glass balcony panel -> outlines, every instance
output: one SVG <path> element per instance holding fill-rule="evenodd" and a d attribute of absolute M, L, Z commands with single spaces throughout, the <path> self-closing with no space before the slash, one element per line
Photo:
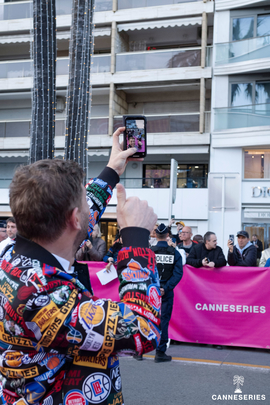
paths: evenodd
<path fill-rule="evenodd" d="M 0 20 L 6 20 L 21 19 L 30 18 L 32 17 L 31 8 L 31 2 L 27 3 L 23 3 L 21 4 L 15 3 L 17 4 L 8 3 L 4 3 L 0 4 Z"/>
<path fill-rule="evenodd" d="M 113 131 L 115 132 L 118 128 L 123 126 L 123 119 L 119 117 L 115 118 L 114 117 L 113 126 Z"/>
<path fill-rule="evenodd" d="M 68 75 L 69 71 L 69 58 L 58 58 L 56 64 L 56 75 Z"/>
<path fill-rule="evenodd" d="M 0 137 L 4 137 L 5 135 L 5 123 L 0 123 Z"/>
<path fill-rule="evenodd" d="M 5 135 L 7 137 L 28 137 L 30 134 L 30 123 L 29 121 L 26 121 L 22 122 L 6 122 L 5 125 L 6 126 Z"/>
<path fill-rule="evenodd" d="M 55 135 L 58 136 L 64 136 L 65 134 L 65 120 L 56 120 L 55 123 Z"/>
<path fill-rule="evenodd" d="M 99 73 L 110 72 L 111 56 L 112 55 L 100 56 L 97 55 L 93 57 L 93 64 L 91 68 L 91 73 Z"/>
<path fill-rule="evenodd" d="M 184 3 L 199 1 L 200 0 L 118 0 L 118 9 L 127 9 L 131 8 L 148 7 L 156 6 L 161 5 L 166 5 Z"/>
<path fill-rule="evenodd" d="M 90 121 L 90 135 L 107 135 L 109 131 L 108 129 L 109 119 L 110 118 L 101 118 L 95 119 L 97 118 L 92 118 Z"/>
<path fill-rule="evenodd" d="M 1 64 L 0 70 L 2 70 L 2 66 L 3 66 L 5 71 L 6 71 L 6 78 L 11 78 L 26 77 L 30 77 L 33 75 L 32 70 L 32 62 L 30 61 L 24 61 L 20 62 L 14 62 L 5 64 Z"/>
<path fill-rule="evenodd" d="M 10 184 L 11 184 L 12 178 L 2 178 L 4 179 L 0 179 L 0 189 L 7 188 L 9 188 Z"/>
<path fill-rule="evenodd" d="M 32 18 L 32 2 L 30 2 L 11 4 L 13 3 L 6 3 L 0 4 L 0 20 L 8 20 L 19 19 Z M 56 15 L 67 15 L 71 14 L 72 0 L 56 0 Z M 112 0 L 96 0 L 95 5 L 95 11 L 101 11 L 112 10 Z"/>
<path fill-rule="evenodd" d="M 5 63 L 1 63 L 0 66 L 0 77 L 1 79 L 6 78 L 7 78 L 8 65 Z"/>
<path fill-rule="evenodd" d="M 259 104 L 247 106 L 236 107 L 215 109 L 215 131 L 230 129 L 245 128 L 249 127 L 270 126 L 270 103 L 268 104 Z"/>
<path fill-rule="evenodd" d="M 199 113 L 192 115 L 183 115 L 161 116 L 146 116 L 147 120 L 147 133 L 160 133 L 183 132 L 199 132 Z M 114 119 L 114 131 L 121 126 L 123 126 L 123 122 L 121 118 L 118 117 Z"/>
<path fill-rule="evenodd" d="M 216 44 L 216 65 L 248 61 L 252 60 L 270 57 L 270 35 L 261 37 L 257 37 L 241 41 L 234 42 L 221 44 Z"/>
<path fill-rule="evenodd" d="M 98 12 L 103 11 L 112 10 L 112 0 L 96 0 L 95 3 L 95 11 Z"/>
<path fill-rule="evenodd" d="M 196 66 L 200 66 L 201 62 L 201 49 L 193 49 L 191 50 L 183 50 L 151 51 L 139 53 L 134 53 L 116 54 L 116 71 L 144 70 L 149 69 L 176 68 L 183 67 Z"/>
<path fill-rule="evenodd" d="M 56 0 L 56 15 L 67 15 L 71 14 L 72 2 L 72 0 Z"/>
<path fill-rule="evenodd" d="M 166 177 L 161 177 L 155 178 L 151 177 L 145 178 L 120 178 L 120 183 L 124 185 L 125 188 L 170 188 L 170 179 L 167 175 Z M 203 177 L 193 176 L 195 177 L 187 177 L 189 178 L 184 177 L 183 179 L 178 179 L 177 184 L 177 188 L 207 188 L 207 176 Z"/>

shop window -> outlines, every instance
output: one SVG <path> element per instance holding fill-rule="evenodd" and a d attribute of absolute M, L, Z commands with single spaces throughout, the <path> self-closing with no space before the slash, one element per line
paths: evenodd
<path fill-rule="evenodd" d="M 232 41 L 244 40 L 255 37 L 260 37 L 270 35 L 270 14 L 255 14 L 249 16 L 233 18 L 232 21 Z"/>
<path fill-rule="evenodd" d="M 178 173 L 177 188 L 207 188 L 208 164 L 178 164 Z M 170 165 L 152 164 L 145 164 L 144 167 L 144 176 L 143 183 L 144 187 L 149 188 L 170 188 Z"/>
<path fill-rule="evenodd" d="M 258 179 L 262 178 L 266 179 L 270 179 L 270 149 L 266 150 L 244 150 L 244 179 L 250 179 L 254 178 Z"/>

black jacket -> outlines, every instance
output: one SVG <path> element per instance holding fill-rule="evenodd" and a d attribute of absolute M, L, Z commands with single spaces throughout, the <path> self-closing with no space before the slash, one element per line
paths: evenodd
<path fill-rule="evenodd" d="M 263 250 L 262 242 L 258 239 L 257 238 L 256 244 L 258 247 L 258 248 L 255 246 L 257 250 L 257 259 L 260 259 L 261 258 L 261 254 Z"/>
<path fill-rule="evenodd" d="M 221 267 L 226 266 L 226 260 L 222 250 L 218 245 L 215 249 L 210 250 L 206 249 L 205 244 L 203 243 L 199 243 L 201 244 L 194 245 L 191 250 L 188 257 L 187 258 L 186 263 L 194 267 L 198 268 L 202 267 L 202 261 L 204 258 L 208 258 L 210 262 L 212 262 L 211 261 L 215 263 L 215 267 Z"/>
<path fill-rule="evenodd" d="M 236 246 L 233 247 L 233 251 L 232 254 L 229 250 L 228 255 L 228 264 L 231 266 L 239 266 L 252 267 L 256 267 L 257 261 L 257 248 L 253 245 L 249 245 L 243 252 L 241 257 L 241 255 L 239 251 L 236 247 Z"/>

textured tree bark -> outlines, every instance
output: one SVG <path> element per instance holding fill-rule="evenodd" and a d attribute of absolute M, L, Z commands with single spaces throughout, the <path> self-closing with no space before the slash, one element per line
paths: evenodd
<path fill-rule="evenodd" d="M 65 159 L 75 160 L 80 164 L 87 176 L 88 161 L 87 148 L 87 138 L 89 133 L 90 121 L 91 95 L 91 89 L 90 76 L 91 62 L 93 50 L 93 38 L 92 34 L 93 22 L 93 0 L 74 0 L 72 15 L 71 38 L 70 43 L 69 80 L 67 100 L 65 146 Z"/>
<path fill-rule="evenodd" d="M 56 98 L 55 88 L 56 74 L 56 31 L 55 8 L 55 0 L 33 0 L 33 42 L 31 50 L 34 67 L 34 75 L 32 95 L 32 118 L 30 142 L 30 163 L 43 159 L 53 158 L 54 154 L 55 120 Z"/>

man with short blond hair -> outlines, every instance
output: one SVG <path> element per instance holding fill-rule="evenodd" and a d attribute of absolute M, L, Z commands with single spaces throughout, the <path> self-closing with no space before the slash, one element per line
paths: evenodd
<path fill-rule="evenodd" d="M 184 250 L 186 252 L 186 256 L 187 258 L 190 252 L 190 251 L 195 244 L 196 246 L 196 243 L 191 240 L 192 235 L 193 235 L 191 227 L 187 226 L 186 226 L 184 227 L 183 227 L 182 231 L 180 234 L 180 238 L 181 242 L 179 243 L 177 247 Z"/>

